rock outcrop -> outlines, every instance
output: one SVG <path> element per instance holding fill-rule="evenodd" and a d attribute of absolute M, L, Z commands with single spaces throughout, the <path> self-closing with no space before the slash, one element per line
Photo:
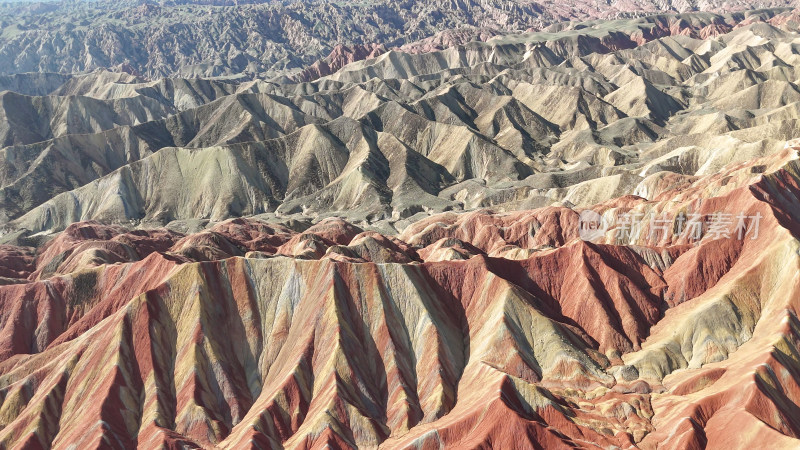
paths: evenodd
<path fill-rule="evenodd" d="M 332 215 L 390 235 L 434 213 L 492 207 L 502 212 L 550 205 L 585 206 L 632 194 L 653 200 L 664 190 L 737 161 L 744 161 L 780 150 L 787 139 L 793 138 L 800 96 L 795 77 L 795 33 L 770 25 L 777 12 L 736 15 L 686 14 L 578 24 L 547 32 L 500 36 L 493 39 L 420 54 L 392 50 L 366 60 L 353 62 L 312 82 L 273 82 L 208 79 L 146 81 L 131 75 L 100 72 L 71 77 L 48 95 L 33 96 L 7 92 L 1 95 L 0 134 L 8 145 L 0 150 L 0 218 L 8 228 L 33 233 L 64 230 L 72 222 L 97 220 L 108 223 L 163 225 L 173 221 L 213 220 L 252 215 L 315 221 Z M 701 40 L 702 30 L 714 24 L 727 24 L 727 33 Z"/>
<path fill-rule="evenodd" d="M 327 219 L 301 231 L 252 219 L 231 219 L 188 234 L 166 229 L 135 230 L 92 222 L 76 223 L 35 247 L 4 246 L 7 285 L 0 287 L 0 391 L 3 399 L 0 441 L 6 446 L 141 446 L 335 448 L 432 446 L 621 446 L 682 448 L 693 445 L 726 445 L 735 433 L 737 446 L 793 446 L 800 431 L 793 422 L 800 371 L 796 357 L 800 254 L 796 201 L 800 191 L 800 148 L 791 147 L 764 158 L 730 165 L 653 199 L 622 198 L 591 206 L 602 217 L 636 214 L 674 217 L 665 234 L 653 233 L 647 222 L 635 237 L 613 224 L 592 243 L 579 238 L 580 212 L 563 206 L 500 214 L 489 211 L 441 214 L 415 223 L 397 237 L 366 231 L 339 219 Z M 727 238 L 704 226 L 697 235 L 673 232 L 679 213 L 690 209 L 707 218 L 721 210 L 759 218 L 757 234 L 750 221 L 743 237 L 732 227 Z"/>
<path fill-rule="evenodd" d="M 81 71 L 99 66 L 116 68 L 64 75 L 28 72 L 0 78 L 0 448 L 668 448 L 797 448 L 800 441 L 800 145 L 796 130 L 800 111 L 798 13 L 787 8 L 729 13 L 751 4 L 735 2 L 592 2 L 440 1 L 233 4 L 227 0 L 187 4 L 181 0 L 150 4 L 39 3 L 0 12 L 0 62 L 13 57 L 20 70 Z M 716 11 L 648 15 L 662 9 Z M 334 37 L 343 44 L 329 49 L 320 40 Z"/>

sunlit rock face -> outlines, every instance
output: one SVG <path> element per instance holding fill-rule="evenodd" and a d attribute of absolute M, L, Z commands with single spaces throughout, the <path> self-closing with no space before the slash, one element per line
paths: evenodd
<path fill-rule="evenodd" d="M 0 95 L 0 221 L 10 229 L 52 233 L 80 221 L 158 226 L 174 222 L 217 222 L 231 218 L 258 215 L 268 221 L 318 221 L 331 215 L 383 234 L 398 234 L 415 222 L 442 212 L 466 212 L 487 207 L 501 213 L 549 206 L 586 207 L 632 194 L 650 200 L 729 165 L 776 153 L 794 138 L 798 91 L 794 81 L 796 16 L 780 9 L 744 14 L 665 14 L 633 19 L 564 24 L 544 32 L 505 34 L 448 46 L 444 49 L 390 49 L 382 46 L 338 47 L 324 62 L 307 67 L 310 72 L 277 81 L 193 78 L 169 78 L 151 81 L 127 74 L 104 71 L 68 76 L 21 74 L 0 81 L 8 90 Z M 354 55 L 372 54 L 359 62 Z"/>
<path fill-rule="evenodd" d="M 798 150 L 791 147 L 745 164 L 732 164 L 652 200 L 636 197 L 614 199 L 591 207 L 604 218 L 637 213 L 675 218 L 663 235 L 657 222 L 644 222 L 637 237 L 610 219 L 604 234 L 592 242 L 581 240 L 579 210 L 559 206 L 512 212 L 444 213 L 416 222 L 396 237 L 366 230 L 340 219 L 325 219 L 301 231 L 255 219 L 230 219 L 189 234 L 164 228 L 136 229 L 79 221 L 34 247 L 3 246 L 4 285 L 0 286 L 0 384 L 4 425 L 0 437 L 4 445 L 156 446 L 181 445 L 208 447 L 382 447 L 499 445 L 511 447 L 580 445 L 674 447 L 727 441 L 731 431 L 717 422 L 734 420 L 741 427 L 736 438 L 754 445 L 793 445 L 792 406 L 796 400 L 797 303 L 800 260 L 796 200 L 800 196 Z M 747 216 L 746 226 L 719 237 L 710 225 L 696 235 L 672 232 L 685 209 L 709 218 L 724 210 Z"/>
<path fill-rule="evenodd" d="M 800 437 L 800 158 L 797 12 L 779 9 L 732 14 L 738 3 L 699 5 L 719 13 L 632 15 L 648 3 L 610 5 L 602 14 L 585 5 L 571 13 L 557 6 L 483 2 L 485 16 L 473 25 L 410 37 L 408 42 L 346 42 L 314 56 L 272 77 L 154 77 L 117 70 L 65 75 L 30 73 L 0 78 L 0 447 L 5 448 L 673 448 L 796 448 Z M 488 23 L 534 14 L 547 18 L 609 19 L 505 29 Z M 124 13 L 130 22 L 197 7 L 140 5 Z M 308 29 L 282 22 L 299 43 Z M 455 2 L 452 11 L 474 8 L 475 3 Z M 668 6 L 679 11 L 694 9 L 689 3 Z"/>

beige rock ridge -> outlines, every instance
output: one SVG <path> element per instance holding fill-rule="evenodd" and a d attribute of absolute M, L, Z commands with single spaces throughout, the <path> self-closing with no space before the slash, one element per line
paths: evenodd
<path fill-rule="evenodd" d="M 467 211 L 491 206 L 501 212 L 551 205 L 586 206 L 632 193 L 649 199 L 691 177 L 711 173 L 732 162 L 746 160 L 776 152 L 793 137 L 799 91 L 794 76 L 796 34 L 769 12 L 740 16 L 690 14 L 574 24 L 549 31 L 510 35 L 421 54 L 390 51 L 366 61 L 355 62 L 313 82 L 276 82 L 209 79 L 148 81 L 104 72 L 72 77 L 50 95 L 35 97 L 6 93 L 7 99 L 24 99 L 36 121 L 26 120 L 17 109 L 5 119 L 6 135 L 21 142 L 0 150 L 0 210 L 11 228 L 36 232 L 61 230 L 75 221 L 139 222 L 162 225 L 175 220 L 214 220 L 258 214 L 315 221 L 333 215 L 379 231 L 395 234 L 417 220 L 442 211 Z M 721 20 L 730 22 L 729 32 L 704 40 L 677 32 Z M 137 111 L 118 124 L 86 105 L 97 103 Z M 70 114 L 32 107 L 55 104 Z M 642 45 L 630 40 L 637 30 L 645 32 Z"/>

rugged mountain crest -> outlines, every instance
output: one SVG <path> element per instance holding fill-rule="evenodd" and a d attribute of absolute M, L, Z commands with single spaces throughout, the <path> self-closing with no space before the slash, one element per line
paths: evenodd
<path fill-rule="evenodd" d="M 796 131 L 800 107 L 798 13 L 781 2 L 580 3 L 498 1 L 239 3 L 207 2 L 29 4 L 0 7 L 0 59 L 16 69 L 56 73 L 9 73 L 0 83 L 0 448 L 669 448 L 795 448 L 800 441 L 799 402 L 800 143 Z"/>

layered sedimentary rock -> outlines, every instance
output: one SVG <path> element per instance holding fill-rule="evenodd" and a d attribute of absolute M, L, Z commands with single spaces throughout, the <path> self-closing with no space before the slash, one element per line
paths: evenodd
<path fill-rule="evenodd" d="M 298 72 L 315 61 L 322 59 L 339 45 L 359 47 L 380 44 L 395 47 L 429 38 L 441 33 L 450 34 L 443 42 L 459 43 L 459 36 L 480 36 L 531 29 L 540 30 L 552 24 L 566 21 L 636 17 L 661 12 L 682 12 L 701 11 L 719 13 L 737 12 L 761 8 L 794 7 L 792 0 L 704 1 L 675 1 L 599 2 L 583 0 L 564 2 L 552 0 L 534 2 L 527 0 L 408 0 L 401 2 L 385 0 L 366 2 L 349 0 L 333 3 L 325 1 L 281 2 L 268 0 L 240 1 L 225 0 L 144 2 L 135 0 L 52 2 L 10 2 L 0 6 L 0 75 L 28 72 L 76 73 L 108 68 L 149 77 L 279 76 Z"/>
<path fill-rule="evenodd" d="M 173 446 L 236 448 L 355 448 L 460 447 L 601 446 L 679 448 L 707 445 L 793 447 L 800 432 L 793 412 L 798 400 L 797 274 L 800 263 L 796 204 L 800 189 L 800 148 L 789 147 L 772 155 L 723 167 L 717 173 L 697 177 L 652 199 L 624 197 L 590 207 L 610 225 L 591 242 L 580 239 L 580 210 L 556 206 L 510 213 L 447 213 L 417 222 L 395 237 L 365 230 L 336 218 L 293 229 L 253 219 L 233 219 L 190 234 L 164 229 L 135 230 L 96 223 L 76 223 L 34 248 L 4 246 L 7 285 L 0 287 L 0 343 L 1 441 L 6 446 Z M 671 218 L 665 229 L 645 220 L 640 233 L 630 235 L 616 218 L 629 214 Z M 748 217 L 743 230 L 729 224 L 727 237 L 716 232 L 709 219 L 722 211 Z M 680 232 L 680 212 L 689 210 L 707 219 L 698 233 Z"/>
<path fill-rule="evenodd" d="M 342 45 L 337 45 L 326 58 L 319 60 L 292 77 L 292 79 L 300 81 L 312 81 L 336 72 L 346 65 L 356 61 L 374 58 L 388 51 L 384 46 L 376 44 L 371 45 L 357 45 L 350 47 Z"/>
<path fill-rule="evenodd" d="M 247 24 L 231 21 L 225 57 L 191 74 L 238 72 L 243 78 L 150 78 L 194 59 L 188 48 L 162 49 L 120 70 L 64 75 L 36 73 L 0 77 L 0 447 L 5 448 L 796 448 L 800 439 L 800 303 L 800 164 L 797 12 L 778 9 L 729 14 L 693 13 L 638 17 L 650 4 L 610 4 L 602 20 L 558 23 L 536 32 L 551 18 L 595 18 L 595 6 L 562 11 L 559 5 L 457 2 L 423 8 L 413 1 L 404 6 L 442 21 L 479 8 L 469 25 L 432 35 L 439 25 L 422 21 L 407 29 L 413 42 L 388 42 L 392 36 L 337 47 L 325 58 L 312 40 L 325 27 L 281 19 L 291 45 L 310 47 L 271 78 L 247 79 L 265 66 L 236 52 Z M 112 19 L 134 25 L 144 18 L 161 27 L 213 7 L 172 3 L 112 9 Z M 296 5 L 239 5 L 169 34 L 178 46 L 194 29 L 247 10 L 258 20 Z M 42 34 L 2 27 L 0 58 L 6 41 L 40 43 Z M 372 6 L 344 2 L 312 4 L 339 18 Z M 668 4 L 671 9 L 739 10 L 743 3 Z M 204 62 L 218 50 L 215 43 L 199 43 Z M 58 4 L 21 7 L 59 11 Z"/>
<path fill-rule="evenodd" d="M 7 145 L 0 152 L 0 218 L 14 230 L 59 231 L 75 221 L 158 224 L 197 219 L 218 221 L 233 217 L 264 214 L 313 221 L 332 215 L 390 234 L 434 213 L 490 207 L 508 211 L 555 204 L 585 206 L 631 193 L 651 199 L 676 182 L 715 171 L 722 165 L 773 153 L 793 136 L 800 90 L 794 82 L 796 59 L 792 16 L 774 10 L 736 15 L 687 14 L 565 25 L 543 33 L 514 34 L 425 53 L 393 51 L 350 64 L 313 82 L 200 79 L 147 81 L 130 75 L 101 72 L 71 77 L 46 95 L 1 94 L 0 134 Z"/>

